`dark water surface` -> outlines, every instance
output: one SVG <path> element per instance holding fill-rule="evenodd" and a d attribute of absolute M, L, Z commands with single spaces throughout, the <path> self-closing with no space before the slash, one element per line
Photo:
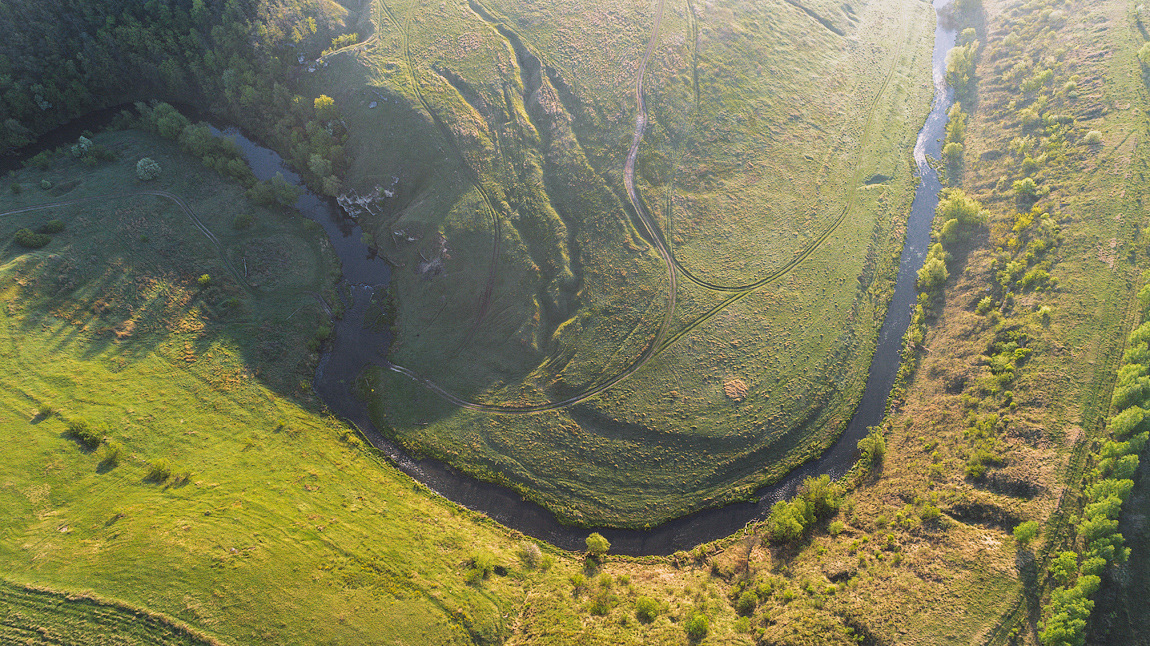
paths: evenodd
<path fill-rule="evenodd" d="M 765 518 L 774 502 L 792 496 L 805 477 L 823 474 L 841 477 L 857 459 L 857 442 L 883 418 L 887 399 L 899 367 L 902 341 L 917 294 L 915 281 L 930 242 L 930 231 L 940 187 L 937 175 L 926 163 L 927 156 L 938 158 L 952 96 L 943 80 L 946 54 L 956 41 L 956 31 L 941 14 L 935 32 L 933 66 L 936 91 L 933 108 L 919 136 L 914 152 L 921 180 L 912 203 L 894 296 L 883 324 L 862 399 L 842 436 L 822 456 L 795 469 L 781 480 L 756 492 L 757 503 L 737 503 L 688 515 L 647 530 L 597 529 L 612 543 L 612 552 L 631 555 L 668 554 L 735 533 L 749 522 Z M 352 294 L 342 319 L 334 322 L 334 342 L 321 357 L 314 383 L 315 390 L 332 411 L 360 427 L 373 444 L 390 456 L 401 470 L 452 501 L 482 513 L 507 526 L 566 549 L 583 550 L 585 537 L 593 530 L 562 526 L 552 513 L 505 487 L 478 481 L 434 460 L 414 460 L 374 429 L 364 402 L 353 395 L 351 385 L 368 365 L 385 365 L 389 334 L 365 329 L 364 316 L 373 294 L 390 282 L 390 266 L 361 240 L 361 227 L 345 215 L 334 201 L 306 191 L 295 205 L 304 215 L 323 226 L 342 264 L 344 291 Z M 292 171 L 277 153 L 257 143 L 236 128 L 213 126 L 213 133 L 233 138 L 245 153 L 257 177 L 268 180 L 279 172 L 290 182 L 302 186 L 299 175 Z M 15 167 L 16 161 L 44 149 L 73 143 L 83 130 L 101 128 L 125 106 L 115 106 L 62 126 L 13 157 L 0 158 L 0 171 Z M 185 106 L 177 106 L 191 119 L 212 122 L 211 118 Z M 949 0 L 935 0 L 936 11 Z"/>

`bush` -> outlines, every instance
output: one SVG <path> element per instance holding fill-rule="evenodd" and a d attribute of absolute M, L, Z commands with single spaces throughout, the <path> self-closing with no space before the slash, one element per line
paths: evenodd
<path fill-rule="evenodd" d="M 160 483 L 167 481 L 172 476 L 172 466 L 168 460 L 161 458 L 150 463 L 148 471 L 144 480 Z"/>
<path fill-rule="evenodd" d="M 55 234 L 63 231 L 65 228 L 64 222 L 58 219 L 52 219 L 40 227 L 39 232 L 45 234 Z"/>
<path fill-rule="evenodd" d="M 67 429 L 67 434 L 71 436 L 82 445 L 90 450 L 95 449 L 103 440 L 103 433 L 93 427 L 86 421 L 81 419 L 69 422 Z"/>
<path fill-rule="evenodd" d="M 17 195 L 21 194 L 23 190 L 21 184 L 13 182 L 10 186 L 10 190 L 12 194 Z"/>
<path fill-rule="evenodd" d="M 872 468 L 881 463 L 885 456 L 886 447 L 885 438 L 880 428 L 876 426 L 871 428 L 867 436 L 860 440 L 857 446 L 861 453 L 861 460 L 868 468 Z"/>
<path fill-rule="evenodd" d="M 735 606 L 738 613 L 745 616 L 752 615 L 759 603 L 759 598 L 755 591 L 751 590 L 746 590 L 739 596 Z"/>
<path fill-rule="evenodd" d="M 32 166 L 42 171 L 47 170 L 51 164 L 51 153 L 48 151 L 42 151 L 24 163 L 27 165 Z"/>
<path fill-rule="evenodd" d="M 478 572 L 479 576 L 485 579 L 490 577 L 495 565 L 495 559 L 494 555 L 488 552 L 480 552 L 471 557 L 470 562 L 472 570 Z"/>
<path fill-rule="evenodd" d="M 1097 130 L 1090 130 L 1085 136 L 1083 141 L 1088 145 L 1097 145 L 1103 143 L 1103 136 L 1101 132 Z"/>
<path fill-rule="evenodd" d="M 202 288 L 207 288 L 212 284 L 212 280 L 209 274 L 205 273 L 198 277 L 197 282 L 198 286 Z"/>
<path fill-rule="evenodd" d="M 125 452 L 122 444 L 115 440 L 108 440 L 103 446 L 101 450 L 101 463 L 112 467 L 118 466 Z"/>
<path fill-rule="evenodd" d="M 534 569 L 538 567 L 542 558 L 542 552 L 537 544 L 530 542 L 525 542 L 520 545 L 518 555 L 525 568 L 530 569 Z"/>
<path fill-rule="evenodd" d="M 685 630 L 688 636 L 691 640 L 696 641 L 703 639 L 708 634 L 709 628 L 709 620 L 706 615 L 696 611 L 687 621 L 685 625 Z"/>
<path fill-rule="evenodd" d="M 46 179 L 40 181 L 40 188 L 43 190 L 50 190 L 53 186 L 52 182 Z"/>
<path fill-rule="evenodd" d="M 156 179 L 161 173 L 161 168 L 159 164 L 150 158 L 146 157 L 139 160 L 136 167 L 136 173 L 138 178 L 143 181 L 150 181 Z"/>
<path fill-rule="evenodd" d="M 587 583 L 586 577 L 583 573 L 579 572 L 570 576 L 570 581 L 573 587 L 574 594 L 579 595 L 585 590 Z"/>
<path fill-rule="evenodd" d="M 636 601 L 636 615 L 639 621 L 645 623 L 651 623 L 660 613 L 660 607 L 658 601 L 646 596 L 640 596 Z"/>
<path fill-rule="evenodd" d="M 585 541 L 588 554 L 594 557 L 599 557 L 606 554 L 610 548 L 610 544 L 608 540 L 599 533 L 595 532 L 587 537 Z"/>
<path fill-rule="evenodd" d="M 1024 548 L 1028 546 L 1033 539 L 1039 534 L 1039 524 L 1035 521 L 1027 521 L 1016 526 L 1013 531 L 1014 536 L 1019 545 Z"/>
<path fill-rule="evenodd" d="M 611 592 L 609 588 L 603 588 L 592 598 L 589 609 L 592 614 L 600 616 L 606 615 L 614 608 L 618 601 L 618 596 Z"/>
<path fill-rule="evenodd" d="M 14 234 L 14 241 L 21 246 L 30 249 L 42 248 L 51 242 L 51 237 L 45 234 L 35 233 L 29 229 L 25 228 L 21 228 Z"/>
<path fill-rule="evenodd" d="M 250 213 L 243 213 L 236 216 L 232 224 L 233 228 L 239 230 L 250 228 L 254 223 L 254 215 Z"/>

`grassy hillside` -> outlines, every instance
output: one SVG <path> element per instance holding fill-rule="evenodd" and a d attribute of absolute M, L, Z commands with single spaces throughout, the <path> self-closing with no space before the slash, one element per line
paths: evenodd
<path fill-rule="evenodd" d="M 748 628 L 727 600 L 727 583 L 712 578 L 705 563 L 637 562 L 609 557 L 600 564 L 534 542 L 437 497 L 393 468 L 360 441 L 354 430 L 322 412 L 308 387 L 318 355 L 310 351 L 325 317 L 315 293 L 333 302 L 333 257 L 319 230 L 292 212 L 261 208 L 245 200 L 242 187 L 224 180 L 165 140 L 133 130 L 96 135 L 93 140 L 120 158 L 90 166 L 62 151 L 45 170 L 27 168 L 2 182 L 0 196 L 0 435 L 7 450 L 0 471 L 0 640 L 27 643 L 421 644 L 560 643 L 689 643 L 684 624 L 696 613 L 707 614 L 712 643 L 748 643 Z M 32 251 L 13 242 L 19 228 L 42 229 L 55 219 L 48 245 Z M 145 154 L 161 163 L 161 177 L 145 184 L 135 177 L 136 160 Z M 637 619 L 636 602 L 643 595 L 659 600 L 650 621 Z M 212 245 L 188 212 L 221 242 Z M 180 201 L 141 194 L 164 192 Z"/>
<path fill-rule="evenodd" d="M 405 376 L 377 368 L 366 384 L 377 422 L 411 450 L 435 456 L 478 476 L 503 481 L 572 521 L 638 526 L 741 497 L 828 445 L 854 409 L 884 308 L 913 183 L 907 154 L 928 106 L 932 11 L 921 3 L 888 1 L 849 7 L 761 3 L 552 4 L 379 2 L 372 5 L 376 29 L 371 41 L 330 56 L 301 82 L 313 93 L 331 94 L 346 117 L 350 165 L 345 184 L 363 195 L 388 190 L 363 216 L 376 246 L 397 267 L 392 281 L 399 309 L 391 360 L 450 393 L 450 402 Z M 635 83 L 642 67 L 648 120 L 635 163 L 636 211 L 623 175 L 636 121 Z"/>

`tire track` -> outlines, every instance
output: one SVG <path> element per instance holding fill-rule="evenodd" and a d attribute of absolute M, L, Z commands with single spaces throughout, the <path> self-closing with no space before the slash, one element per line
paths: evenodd
<path fill-rule="evenodd" d="M 464 168 L 471 173 L 471 182 L 482 198 L 491 222 L 493 234 L 493 243 L 489 261 L 489 269 L 483 292 L 480 297 L 474 322 L 468 332 L 449 356 L 453 356 L 473 340 L 479 328 L 489 313 L 493 294 L 502 237 L 501 221 L 488 193 L 482 185 L 478 171 L 471 167 L 448 127 L 431 107 L 423 94 L 417 78 L 410 48 L 410 24 L 411 16 L 418 3 L 414 1 L 410 4 L 402 25 L 384 0 L 380 0 L 380 4 L 389 19 L 402 32 L 403 53 L 409 79 L 419 102 L 429 115 L 447 144 L 458 156 Z"/>
<path fill-rule="evenodd" d="M 463 399 L 431 380 L 406 367 L 385 360 L 385 368 L 404 375 L 452 403 L 468 410 L 505 414 L 529 414 L 561 409 L 595 397 L 631 376 L 654 358 L 728 307 L 767 285 L 776 282 L 794 270 L 820 247 L 842 225 L 857 203 L 857 187 L 862 169 L 858 168 L 854 177 L 851 198 L 835 221 L 809 243 L 789 262 L 765 277 L 744 285 L 724 286 L 696 277 L 676 259 L 661 231 L 644 207 L 634 183 L 634 169 L 638 152 L 648 119 L 643 92 L 646 68 L 658 40 L 665 0 L 661 0 L 657 6 L 651 37 L 638 70 L 635 88 L 637 104 L 636 127 L 624 166 L 624 184 L 633 209 L 667 268 L 669 281 L 668 303 L 662 322 L 653 339 L 631 363 L 618 373 L 562 400 L 529 406 L 516 406 L 477 403 Z M 733 293 L 668 338 L 667 333 L 673 320 L 680 271 L 692 282 L 716 291 Z M 863 142 L 859 145 L 860 154 L 870 139 L 878 101 L 884 95 L 897 67 L 904 43 L 900 38 L 898 50 L 892 55 L 891 66 L 881 86 L 872 99 L 863 130 Z M 381 1 L 385 10 L 395 20 L 389 8 Z M 405 56 L 409 56 L 405 31 Z M 407 62 L 413 76 L 414 70 L 408 57 Z M 419 92 L 425 109 L 430 109 Z"/>

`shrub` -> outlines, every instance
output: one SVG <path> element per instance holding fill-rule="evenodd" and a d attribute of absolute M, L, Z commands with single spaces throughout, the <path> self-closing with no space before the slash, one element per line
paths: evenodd
<path fill-rule="evenodd" d="M 841 521 L 834 521 L 829 524 L 828 531 L 831 536 L 836 536 L 840 534 L 845 528 L 845 524 Z"/>
<path fill-rule="evenodd" d="M 42 171 L 47 170 L 51 164 L 51 153 L 48 151 L 42 151 L 26 162 L 26 165 L 32 166 Z"/>
<path fill-rule="evenodd" d="M 144 480 L 160 483 L 167 481 L 172 476 L 172 466 L 168 460 L 161 458 L 150 463 L 148 471 Z"/>
<path fill-rule="evenodd" d="M 645 623 L 651 623 L 660 613 L 660 607 L 658 601 L 646 596 L 640 596 L 636 601 L 636 615 L 639 621 Z"/>
<path fill-rule="evenodd" d="M 64 230 L 65 224 L 60 219 L 52 219 L 39 228 L 39 232 L 45 234 L 55 234 Z"/>
<path fill-rule="evenodd" d="M 232 223 L 233 229 L 242 230 L 251 227 L 254 223 L 254 215 L 250 213 L 243 213 L 236 216 Z"/>
<path fill-rule="evenodd" d="M 42 418 L 47 418 L 52 416 L 55 412 L 52 406 L 46 403 L 41 403 L 38 408 L 38 416 Z"/>
<path fill-rule="evenodd" d="M 22 193 L 22 188 L 21 184 L 13 182 L 10 186 L 10 190 L 12 194 L 17 195 Z"/>
<path fill-rule="evenodd" d="M 42 248 L 51 242 L 51 237 L 45 234 L 35 233 L 29 229 L 25 228 L 21 228 L 14 234 L 14 241 L 21 246 L 30 249 Z"/>
<path fill-rule="evenodd" d="M 582 572 L 578 572 L 570 576 L 570 581 L 573 587 L 574 594 L 579 595 L 585 590 L 587 583 L 586 577 Z"/>
<path fill-rule="evenodd" d="M 594 557 L 599 557 L 606 554 L 610 548 L 610 544 L 608 540 L 599 533 L 595 532 L 587 537 L 585 541 L 588 554 Z"/>
<path fill-rule="evenodd" d="M 85 420 L 79 419 L 70 421 L 67 427 L 67 434 L 71 436 L 88 449 L 95 449 L 103 441 L 103 434 L 97 429 L 93 427 Z"/>
<path fill-rule="evenodd" d="M 42 190 L 50 190 L 53 186 L 52 182 L 46 179 L 41 180 L 39 185 Z"/>
<path fill-rule="evenodd" d="M 494 555 L 488 552 L 480 552 L 473 555 L 470 560 L 471 569 L 478 572 L 481 578 L 489 578 L 495 566 L 495 559 Z"/>
<path fill-rule="evenodd" d="M 205 273 L 200 276 L 197 280 L 197 284 L 202 288 L 210 287 L 212 280 L 209 274 Z"/>
<path fill-rule="evenodd" d="M 735 605 L 738 613 L 745 616 L 753 613 L 757 607 L 759 602 L 759 598 L 755 591 L 751 590 L 746 590 L 739 596 Z"/>
<path fill-rule="evenodd" d="M 101 462 L 111 467 L 118 466 L 124 454 L 124 448 L 122 444 L 115 440 L 108 440 L 103 446 L 101 450 Z"/>
<path fill-rule="evenodd" d="M 592 598 L 589 610 L 593 615 L 603 616 L 608 614 L 618 602 L 618 596 L 611 592 L 609 588 L 603 588 Z"/>
<path fill-rule="evenodd" d="M 518 555 L 525 568 L 530 569 L 534 569 L 538 567 L 542 558 L 542 552 L 537 544 L 530 542 L 525 542 L 520 545 Z"/>
<path fill-rule="evenodd" d="M 1103 143 L 1103 136 L 1101 132 L 1097 130 L 1090 130 L 1085 136 L 1083 141 L 1088 145 L 1095 145 Z"/>
<path fill-rule="evenodd" d="M 872 468 L 880 464 L 885 456 L 886 446 L 885 439 L 880 428 L 876 426 L 871 428 L 867 436 L 860 440 L 857 446 L 861 453 L 861 460 L 868 468 Z"/>
<path fill-rule="evenodd" d="M 1025 548 L 1039 534 L 1039 524 L 1035 521 L 1027 521 L 1016 526 L 1013 531 L 1015 539 L 1021 547 Z"/>
<path fill-rule="evenodd" d="M 690 639 L 696 641 L 703 639 L 708 634 L 709 628 L 709 620 L 706 615 L 700 612 L 695 612 L 687 621 L 685 625 L 685 631 Z"/>
<path fill-rule="evenodd" d="M 159 164 L 150 158 L 145 157 L 139 160 L 136 167 L 136 173 L 138 178 L 143 181 L 148 181 L 156 179 L 161 173 L 161 168 Z"/>

